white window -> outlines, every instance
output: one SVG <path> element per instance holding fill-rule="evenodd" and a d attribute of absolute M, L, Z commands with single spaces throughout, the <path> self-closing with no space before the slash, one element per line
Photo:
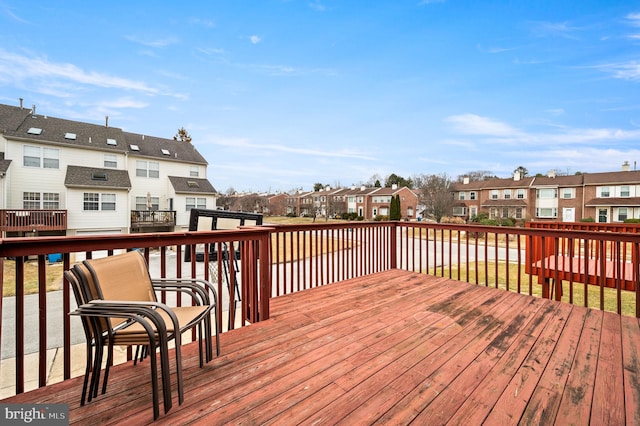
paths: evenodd
<path fill-rule="evenodd" d="M 150 209 L 148 205 L 148 200 L 146 196 L 144 197 L 135 197 L 135 210 L 159 210 L 159 197 L 150 197 L 151 203 Z"/>
<path fill-rule="evenodd" d="M 608 187 L 601 187 L 600 190 L 600 197 L 605 198 L 611 197 L 610 196 L 610 188 Z"/>
<path fill-rule="evenodd" d="M 457 195 L 459 195 L 458 199 L 461 200 L 465 200 L 465 192 L 459 192 L 459 194 Z"/>
<path fill-rule="evenodd" d="M 159 163 L 157 162 L 137 160 L 136 163 L 136 176 L 140 177 L 159 178 Z"/>
<path fill-rule="evenodd" d="M 497 190 L 492 190 L 491 193 L 491 199 L 498 199 L 499 193 L 499 191 Z"/>
<path fill-rule="evenodd" d="M 510 189 L 506 189 L 503 191 L 503 195 L 504 199 L 511 199 L 511 191 Z"/>
<path fill-rule="evenodd" d="M 536 208 L 536 216 L 540 218 L 556 218 L 557 216 L 557 208 Z"/>
<path fill-rule="evenodd" d="M 59 150 L 51 148 L 43 148 L 43 168 L 48 168 L 59 169 Z"/>
<path fill-rule="evenodd" d="M 557 189 L 555 188 L 543 188 L 537 190 L 537 197 L 540 199 L 550 199 L 557 198 Z"/>
<path fill-rule="evenodd" d="M 574 192 L 574 188 L 563 188 L 562 191 L 562 198 L 565 199 L 571 199 L 575 198 Z"/>
<path fill-rule="evenodd" d="M 453 210 L 453 215 L 456 216 L 465 216 L 466 214 L 466 207 L 454 207 Z"/>
<path fill-rule="evenodd" d="M 117 155 L 113 154 L 105 154 L 104 157 L 104 167 L 107 168 L 117 168 Z"/>
<path fill-rule="evenodd" d="M 33 210 L 48 209 L 48 210 L 59 209 L 59 193 L 50 193 L 28 192 L 23 192 L 23 209 Z"/>
<path fill-rule="evenodd" d="M 618 208 L 618 221 L 623 222 L 628 218 L 628 212 L 627 208 L 623 207 L 619 207 L 621 208 Z"/>
<path fill-rule="evenodd" d="M 191 166 L 190 168 L 190 172 L 189 176 L 192 177 L 199 177 L 199 168 L 196 166 Z"/>
<path fill-rule="evenodd" d="M 24 145 L 23 150 L 23 165 L 26 167 L 50 168 L 57 169 L 59 168 L 59 150 L 54 148 L 42 148 L 35 146 Z"/>
<path fill-rule="evenodd" d="M 470 191 L 469 198 L 471 200 L 476 200 L 476 192 L 472 191 L 471 193 Z"/>
<path fill-rule="evenodd" d="M 412 207 L 408 207 L 407 210 L 407 217 L 413 217 L 413 209 Z"/>
<path fill-rule="evenodd" d="M 525 190 L 523 189 L 517 189 L 516 198 L 519 199 L 524 199 L 525 197 Z"/>
<path fill-rule="evenodd" d="M 83 200 L 83 211 L 116 211 L 116 194 L 110 193 L 84 193 Z"/>
<path fill-rule="evenodd" d="M 200 197 L 186 197 L 186 211 L 188 211 L 194 208 L 197 208 L 202 209 L 206 208 L 206 198 Z"/>
<path fill-rule="evenodd" d="M 523 217 L 523 208 L 521 207 L 516 207 L 515 210 L 515 218 L 518 219 L 522 219 Z"/>
<path fill-rule="evenodd" d="M 630 187 L 628 186 L 621 186 L 620 189 L 620 196 L 623 197 L 630 197 Z"/>

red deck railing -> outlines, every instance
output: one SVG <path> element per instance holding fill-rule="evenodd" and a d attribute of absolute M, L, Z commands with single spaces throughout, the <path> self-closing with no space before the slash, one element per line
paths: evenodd
<path fill-rule="evenodd" d="M 621 254 L 609 258 L 619 271 L 623 260 L 639 265 L 640 234 L 604 232 L 441 224 L 421 222 L 354 222 L 350 223 L 323 223 L 308 225 L 279 225 L 247 228 L 230 231 L 210 231 L 71 237 L 11 238 L 0 242 L 0 263 L 15 262 L 15 274 L 5 277 L 4 267 L 0 269 L 4 282 L 16 285 L 10 309 L 6 297 L 2 303 L 4 318 L 15 318 L 12 323 L 0 322 L 3 334 L 12 337 L 0 341 L 3 356 L 15 359 L 15 393 L 24 392 L 25 355 L 30 351 L 38 354 L 39 386 L 45 386 L 47 370 L 46 350 L 53 345 L 61 347 L 64 360 L 64 379 L 69 379 L 71 370 L 70 346 L 76 333 L 68 314 L 74 304 L 67 282 L 57 294 L 62 301 L 62 307 L 55 307 L 47 293 L 46 280 L 53 265 L 46 260 L 49 253 L 61 254 L 61 270 L 84 258 L 112 255 L 122 250 L 143 249 L 153 277 L 196 277 L 210 279 L 218 289 L 219 306 L 229 311 L 228 329 L 269 318 L 269 298 L 395 268 L 442 276 L 478 285 L 498 287 L 527 294 L 556 298 L 567 302 L 640 317 L 640 292 L 638 268 L 633 269 L 634 292 L 622 286 L 621 275 L 616 275 L 615 288 L 607 288 L 603 279 L 596 285 L 582 283 L 570 274 L 563 283 L 557 265 L 543 263 L 540 267 L 551 272 L 555 286 L 546 290 L 530 272 L 536 261 L 531 250 L 525 248 L 537 239 L 551 242 L 552 246 L 584 247 L 601 246 L 601 254 L 619 248 Z M 37 290 L 34 295 L 25 296 L 27 266 L 36 268 Z M 27 310 L 36 309 L 37 324 L 29 325 Z M 224 256 L 209 259 L 211 245 Z M 228 308 L 237 304 L 241 321 L 235 322 L 236 311 Z M 219 310 L 217 321 L 222 325 L 227 318 Z M 240 255 L 232 253 L 232 247 L 240 247 Z M 58 343 L 51 329 L 62 337 Z M 30 342 L 36 342 L 35 348 L 26 348 Z M 235 259 L 226 265 L 224 259 Z M 186 252 L 190 260 L 185 262 Z"/>
<path fill-rule="evenodd" d="M 0 210 L 0 231 L 9 232 L 29 232 L 52 231 L 63 231 L 67 229 L 67 210 L 35 210 L 13 209 Z"/>

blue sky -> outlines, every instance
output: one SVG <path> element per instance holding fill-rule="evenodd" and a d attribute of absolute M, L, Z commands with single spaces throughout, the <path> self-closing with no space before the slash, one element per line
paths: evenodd
<path fill-rule="evenodd" d="M 18 105 L 20 97 L 40 114 L 101 124 L 108 114 L 110 125 L 128 131 L 170 138 L 183 126 L 209 163 L 208 177 L 218 191 L 289 191 L 296 188 L 311 190 L 314 183 L 347 186 L 366 182 L 374 175 L 446 174 L 453 178 L 470 171 L 485 170 L 506 178 L 520 165 L 531 173 L 619 171 L 624 160 L 640 168 L 640 3 L 629 1 L 599 1 L 337 0 L 262 0 L 90 2 L 84 1 L 0 0 L 0 103 Z"/>

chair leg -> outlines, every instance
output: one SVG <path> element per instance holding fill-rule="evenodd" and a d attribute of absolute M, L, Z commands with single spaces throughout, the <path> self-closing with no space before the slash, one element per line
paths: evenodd
<path fill-rule="evenodd" d="M 93 359 L 93 345 L 89 342 L 87 343 L 86 354 L 87 358 L 86 361 L 86 365 L 84 378 L 81 399 L 81 406 L 85 405 L 88 387 L 89 377 L 91 370 Z"/>
<path fill-rule="evenodd" d="M 97 398 L 100 379 L 100 374 L 102 363 L 103 354 L 104 346 L 104 342 L 98 341 L 96 345 L 95 355 L 93 365 L 88 398 L 88 402 L 91 402 L 93 398 Z"/>
<path fill-rule="evenodd" d="M 103 379 L 102 394 L 106 393 L 108 377 L 109 375 L 111 365 L 112 367 L 113 361 L 113 346 L 114 346 L 110 338 L 110 342 L 108 346 L 108 352 L 104 375 Z"/>

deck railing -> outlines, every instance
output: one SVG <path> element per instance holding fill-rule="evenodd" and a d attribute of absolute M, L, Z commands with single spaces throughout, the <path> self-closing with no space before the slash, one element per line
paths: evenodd
<path fill-rule="evenodd" d="M 52 231 L 63 231 L 67 229 L 67 210 L 44 210 L 4 209 L 0 211 L 0 231 L 7 232 L 29 232 Z"/>
<path fill-rule="evenodd" d="M 47 348 L 61 346 L 64 360 L 64 379 L 69 378 L 71 369 L 70 347 L 77 335 L 83 337 L 79 324 L 74 324 L 67 314 L 74 305 L 68 284 L 63 282 L 60 291 L 47 293 L 47 278 L 56 267 L 60 272 L 83 258 L 111 255 L 123 250 L 141 249 L 144 253 L 154 277 L 198 277 L 212 280 L 218 289 L 219 304 L 229 315 L 218 314 L 218 324 L 226 323 L 223 330 L 270 318 L 268 299 L 394 268 L 441 276 L 474 284 L 558 299 L 566 302 L 640 317 L 639 234 L 442 224 L 422 222 L 349 222 L 302 225 L 270 225 L 230 231 L 208 231 L 73 237 L 16 238 L 3 240 L 0 246 L 0 261 L 5 285 L 15 285 L 15 296 L 3 298 L 0 347 L 4 358 L 15 358 L 15 393 L 24 392 L 25 356 L 30 351 L 38 354 L 38 386 L 46 385 L 47 363 Z M 572 273 L 562 277 L 560 263 L 541 260 L 560 253 L 583 261 L 605 253 L 613 268 L 613 288 L 606 287 L 606 279 L 592 283 L 583 277 L 599 274 L 598 270 L 590 269 L 582 276 Z M 36 277 L 36 288 L 33 295 L 25 295 L 30 269 Z M 632 271 L 633 289 L 625 288 L 621 279 L 623 271 Z M 541 243 L 543 258 L 536 259 L 531 248 Z M 52 253 L 60 254 L 61 262 L 55 265 L 47 261 Z M 29 308 L 34 310 L 35 324 L 29 323 Z M 7 272 L 9 264 L 15 264 L 15 271 Z M 596 245 L 600 250 L 583 250 Z M 558 249 L 549 252 L 549 245 Z"/>
<path fill-rule="evenodd" d="M 146 228 L 159 228 L 159 227 L 172 229 L 176 224 L 176 211 L 170 210 L 131 210 L 131 230 L 140 230 Z"/>

